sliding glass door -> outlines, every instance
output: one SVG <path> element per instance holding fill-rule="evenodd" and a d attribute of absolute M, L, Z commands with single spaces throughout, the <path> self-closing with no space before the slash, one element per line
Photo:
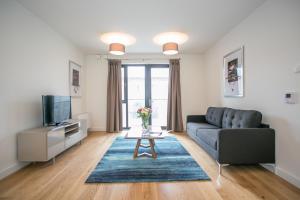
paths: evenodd
<path fill-rule="evenodd" d="M 169 70 L 168 65 L 161 65 L 122 65 L 122 84 L 123 116 L 123 127 L 128 128 L 141 125 L 141 120 L 138 118 L 136 113 L 137 109 L 144 106 L 152 108 L 152 116 L 150 120 L 150 124 L 157 126 L 166 126 L 167 118 L 167 104 L 168 86 L 168 82 Z"/>
<path fill-rule="evenodd" d="M 169 68 L 165 68 L 155 67 L 151 69 L 151 107 L 153 111 L 152 118 L 152 125 L 157 126 L 166 126 L 167 124 L 167 108 L 168 90 L 168 86 Z"/>

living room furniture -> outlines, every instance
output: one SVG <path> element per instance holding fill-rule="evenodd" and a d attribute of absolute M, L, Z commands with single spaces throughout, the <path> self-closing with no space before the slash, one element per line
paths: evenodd
<path fill-rule="evenodd" d="M 157 154 L 154 147 L 155 145 L 155 139 L 164 139 L 166 135 L 166 132 L 161 130 L 161 128 L 159 127 L 152 127 L 150 126 L 148 130 L 143 130 L 142 128 L 136 127 L 129 130 L 125 136 L 125 139 L 136 139 L 137 141 L 136 143 L 133 157 L 134 159 L 141 156 L 147 156 L 151 157 L 155 159 L 157 158 Z M 144 152 L 138 155 L 138 152 L 140 147 L 146 148 L 150 148 L 151 152 L 152 153 Z M 144 139 L 144 140 L 148 140 L 149 144 L 150 145 L 146 145 L 142 144 L 142 140 Z"/>
<path fill-rule="evenodd" d="M 18 148 L 18 160 L 21 161 L 31 162 L 46 161 L 52 159 L 53 163 L 55 163 L 55 156 L 61 153 L 75 144 L 82 141 L 87 135 L 87 124 L 86 120 L 70 120 L 66 124 L 59 126 L 55 126 L 43 127 L 26 130 L 18 134 L 17 138 Z"/>
<path fill-rule="evenodd" d="M 243 110 L 221 107 L 209 107 L 207 111 L 206 115 L 193 115 L 187 116 L 187 134 L 195 141 L 212 157 L 216 160 L 219 165 L 219 173 L 221 174 L 222 164 L 246 164 L 269 163 L 275 163 L 275 133 L 274 129 L 269 128 L 269 125 L 261 124 L 262 116 L 260 112 L 253 110 Z"/>

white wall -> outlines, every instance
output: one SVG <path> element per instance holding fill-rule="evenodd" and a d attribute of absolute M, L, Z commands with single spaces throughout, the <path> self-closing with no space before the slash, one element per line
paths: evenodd
<path fill-rule="evenodd" d="M 83 65 L 83 56 L 81 52 L 55 32 L 46 24 L 16 2 L 7 0 L 8 1 L 0 1 L 0 27 L 1 31 L 0 40 L 0 104 L 0 178 L 14 171 L 23 166 L 23 164 L 16 161 L 16 134 L 22 130 L 42 125 L 41 94 L 69 95 L 69 71 L 68 62 L 71 60 Z M 83 101 L 79 98 L 73 101 L 73 114 L 83 111 Z"/>
<path fill-rule="evenodd" d="M 186 119 L 186 115 L 198 114 L 202 114 L 206 113 L 206 103 L 205 98 L 206 92 L 205 85 L 206 87 L 205 78 L 203 60 L 203 56 L 199 55 L 183 55 L 181 58 L 181 87 L 182 105 L 183 121 L 185 127 Z"/>
<path fill-rule="evenodd" d="M 86 75 L 86 98 L 87 106 L 86 108 L 90 115 L 91 121 L 91 126 L 90 130 L 101 131 L 106 131 L 106 105 L 107 93 L 106 95 L 107 88 L 107 84 L 108 64 L 107 60 L 97 55 L 89 55 L 85 57 Z"/>
<path fill-rule="evenodd" d="M 225 36 L 206 53 L 205 58 L 206 83 L 207 87 L 207 99 L 208 105 L 219 105 L 237 108 L 248 109 L 257 109 L 263 113 L 263 121 L 270 124 L 276 131 L 276 147 L 277 173 L 281 176 L 300 187 L 300 161 L 299 157 L 300 147 L 300 102 L 298 97 L 298 103 L 294 105 L 285 104 L 283 99 L 285 92 L 292 91 L 296 91 L 299 98 L 300 86 L 300 74 L 293 73 L 293 69 L 300 64 L 300 1 L 294 0 L 272 0 L 267 2 L 260 7 L 246 19 Z M 222 72 L 223 56 L 229 52 L 241 46 L 245 46 L 245 98 L 224 98 L 223 93 Z"/>
<path fill-rule="evenodd" d="M 87 78 L 87 111 L 91 114 L 92 122 L 92 130 L 98 130 L 102 131 L 105 130 L 106 124 L 106 104 L 107 82 L 108 64 L 105 56 L 93 55 L 86 56 Z M 182 100 L 183 118 L 185 124 L 186 115 L 204 113 L 206 104 L 205 102 L 204 85 L 203 60 L 202 56 L 198 55 L 180 55 L 181 61 L 181 80 Z M 168 59 L 160 54 L 145 54 L 141 55 L 127 55 L 121 59 L 126 59 L 130 58 L 130 60 L 124 60 L 123 63 L 157 63 L 162 63 L 160 64 L 168 63 Z M 146 58 L 145 60 L 141 60 L 140 58 Z"/>

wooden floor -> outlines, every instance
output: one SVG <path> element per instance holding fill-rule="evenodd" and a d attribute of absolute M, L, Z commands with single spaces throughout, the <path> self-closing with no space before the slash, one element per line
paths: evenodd
<path fill-rule="evenodd" d="M 204 199 L 214 200 L 223 199 L 237 200 L 246 199 L 288 199 L 286 200 L 300 199 L 300 190 L 296 188 L 277 176 L 258 166 L 230 166 L 224 167 L 223 176 L 218 177 L 217 164 L 197 145 L 193 141 L 183 134 L 176 134 L 176 136 L 193 157 L 202 167 L 212 179 L 211 181 L 166 182 L 162 183 L 128 183 L 106 184 L 84 184 L 87 177 L 104 154 L 118 134 L 112 134 L 96 132 L 91 134 L 85 140 L 82 145 L 77 145 L 61 155 L 57 157 L 55 166 L 50 163 L 41 163 L 33 164 L 8 177 L 0 182 L 0 199 L 16 199 L 25 200 L 29 199 L 40 200 L 53 199 L 58 200 L 65 199 L 76 200 L 101 199 L 105 200 L 116 199 L 126 199 L 130 200 L 141 199 L 147 199 L 152 200 L 161 199 L 165 200 L 186 199 L 195 199 L 199 200 Z"/>

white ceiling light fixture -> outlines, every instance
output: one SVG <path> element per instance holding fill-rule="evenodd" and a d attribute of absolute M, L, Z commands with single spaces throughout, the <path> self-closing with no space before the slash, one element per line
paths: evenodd
<path fill-rule="evenodd" d="M 168 55 L 173 55 L 178 54 L 178 44 L 176 43 L 171 42 L 163 44 L 163 54 Z"/>
<path fill-rule="evenodd" d="M 109 45 L 109 52 L 112 54 L 117 55 L 121 55 L 125 54 L 125 46 L 131 45 L 135 43 L 136 41 L 136 39 L 132 36 L 128 34 L 119 32 L 108 32 L 110 33 L 106 33 L 102 34 L 100 38 L 102 42 Z"/>
<path fill-rule="evenodd" d="M 125 45 L 118 43 L 111 43 L 109 46 L 109 53 L 113 54 L 114 55 L 124 55 L 125 53 Z"/>
<path fill-rule="evenodd" d="M 163 53 L 166 55 L 174 55 L 178 53 L 178 45 L 181 44 L 185 43 L 188 39 L 188 38 L 187 34 L 179 32 L 166 32 L 156 35 L 153 39 L 154 43 L 159 44 L 157 45 L 162 45 L 163 49 Z"/>

